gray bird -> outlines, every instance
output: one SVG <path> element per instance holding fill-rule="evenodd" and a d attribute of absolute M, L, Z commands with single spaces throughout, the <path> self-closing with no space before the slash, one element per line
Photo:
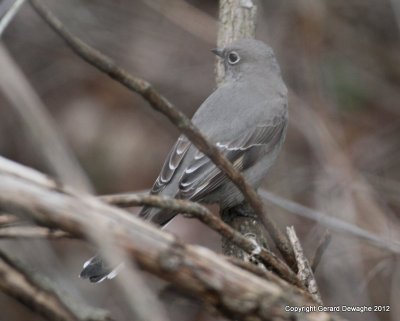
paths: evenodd
<path fill-rule="evenodd" d="M 225 76 L 223 83 L 204 101 L 191 120 L 209 140 L 217 145 L 220 150 L 243 175 L 252 186 L 257 189 L 276 158 L 285 139 L 288 118 L 287 89 L 282 79 L 279 66 L 271 48 L 259 40 L 245 39 L 234 42 L 223 49 L 211 50 L 224 60 Z M 158 177 L 151 190 L 150 194 L 158 194 L 205 203 L 217 203 L 224 209 L 240 204 L 244 199 L 243 195 L 219 169 L 182 134 L 169 153 Z M 108 269 L 97 255 L 86 263 L 80 276 L 94 282 L 115 276 L 115 269 Z M 161 226 L 165 225 L 178 213 L 144 206 L 139 216 Z"/>

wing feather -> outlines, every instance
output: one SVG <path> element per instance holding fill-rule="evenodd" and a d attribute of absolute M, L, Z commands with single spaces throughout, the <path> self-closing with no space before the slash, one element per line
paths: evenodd
<path fill-rule="evenodd" d="M 225 142 L 218 142 L 217 145 L 221 151 L 232 163 L 234 167 L 240 171 L 243 171 L 251 167 L 255 164 L 264 156 L 273 150 L 281 141 L 282 136 L 285 134 L 286 124 L 286 117 L 275 117 L 270 123 L 259 125 L 246 131 L 233 140 Z M 204 154 L 197 152 L 196 156 L 185 170 L 180 181 L 177 197 L 194 200 L 200 200 L 205 196 L 221 186 L 227 178 Z"/>
<path fill-rule="evenodd" d="M 171 180 L 177 169 L 181 163 L 185 156 L 191 144 L 189 140 L 184 136 L 180 136 L 168 155 L 159 176 L 155 182 L 150 193 L 153 194 L 157 194 L 161 192 Z"/>

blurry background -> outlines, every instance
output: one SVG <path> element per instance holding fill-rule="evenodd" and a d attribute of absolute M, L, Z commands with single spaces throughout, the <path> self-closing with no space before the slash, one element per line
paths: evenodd
<path fill-rule="evenodd" d="M 280 63 L 284 78 L 290 90 L 290 127 L 282 154 L 265 181 L 265 188 L 276 194 L 364 228 L 391 242 L 399 241 L 400 189 L 400 3 L 396 0 L 320 0 L 276 1 L 264 0 L 259 3 L 257 37 L 273 47 Z M 162 115 L 155 112 L 138 96 L 121 87 L 77 57 L 38 17 L 26 3 L 5 32 L 2 43 L 37 93 L 99 194 L 142 190 L 150 188 L 178 132 Z M 216 0 L 112 0 L 82 0 L 56 1 L 45 1 L 74 34 L 109 56 L 129 71 L 149 81 L 180 109 L 190 116 L 215 87 L 214 76 L 215 57 L 209 51 L 216 43 L 218 4 Z M 361 241 L 332 231 L 332 241 L 319 266 L 316 276 L 325 305 L 391 305 L 390 313 L 346 314 L 350 320 L 397 320 L 400 313 L 400 257 Z M 43 241 L 2 241 L 2 245 L 39 270 L 43 271 L 77 298 L 93 305 L 110 309 L 117 320 L 129 320 L 125 301 L 113 282 L 92 285 L 77 278 L 83 261 L 96 250 L 78 241 L 61 240 L 50 243 Z M 0 155 L 51 174 L 7 95 L 0 91 Z M 282 226 L 294 224 L 308 255 L 312 255 L 324 227 L 269 204 L 271 214 Z M 193 220 L 178 218 L 167 228 L 186 242 L 201 244 L 220 252 L 220 237 Z M 0 321 L 42 320 L 13 300 L 0 293 Z M 174 320 L 217 320 L 192 305 L 187 306 L 176 300 L 169 306 Z M 0 8 L 6 8 L 11 1 L 2 0 Z"/>

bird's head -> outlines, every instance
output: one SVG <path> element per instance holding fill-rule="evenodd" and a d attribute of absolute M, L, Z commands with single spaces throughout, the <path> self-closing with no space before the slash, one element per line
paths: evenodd
<path fill-rule="evenodd" d="M 244 39 L 233 42 L 224 48 L 216 48 L 211 51 L 222 59 L 225 67 L 226 78 L 235 78 L 233 79 L 244 77 L 251 75 L 257 75 L 261 74 L 268 75 L 275 75 L 280 76 L 280 70 L 273 51 L 271 48 L 264 43 L 260 41 L 252 39 Z"/>

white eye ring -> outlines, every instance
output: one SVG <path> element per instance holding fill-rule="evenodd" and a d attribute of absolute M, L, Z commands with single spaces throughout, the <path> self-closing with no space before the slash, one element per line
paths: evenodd
<path fill-rule="evenodd" d="M 233 51 L 229 53 L 227 57 L 228 59 L 229 64 L 233 65 L 238 63 L 240 61 L 240 57 L 238 53 L 234 51 Z"/>

